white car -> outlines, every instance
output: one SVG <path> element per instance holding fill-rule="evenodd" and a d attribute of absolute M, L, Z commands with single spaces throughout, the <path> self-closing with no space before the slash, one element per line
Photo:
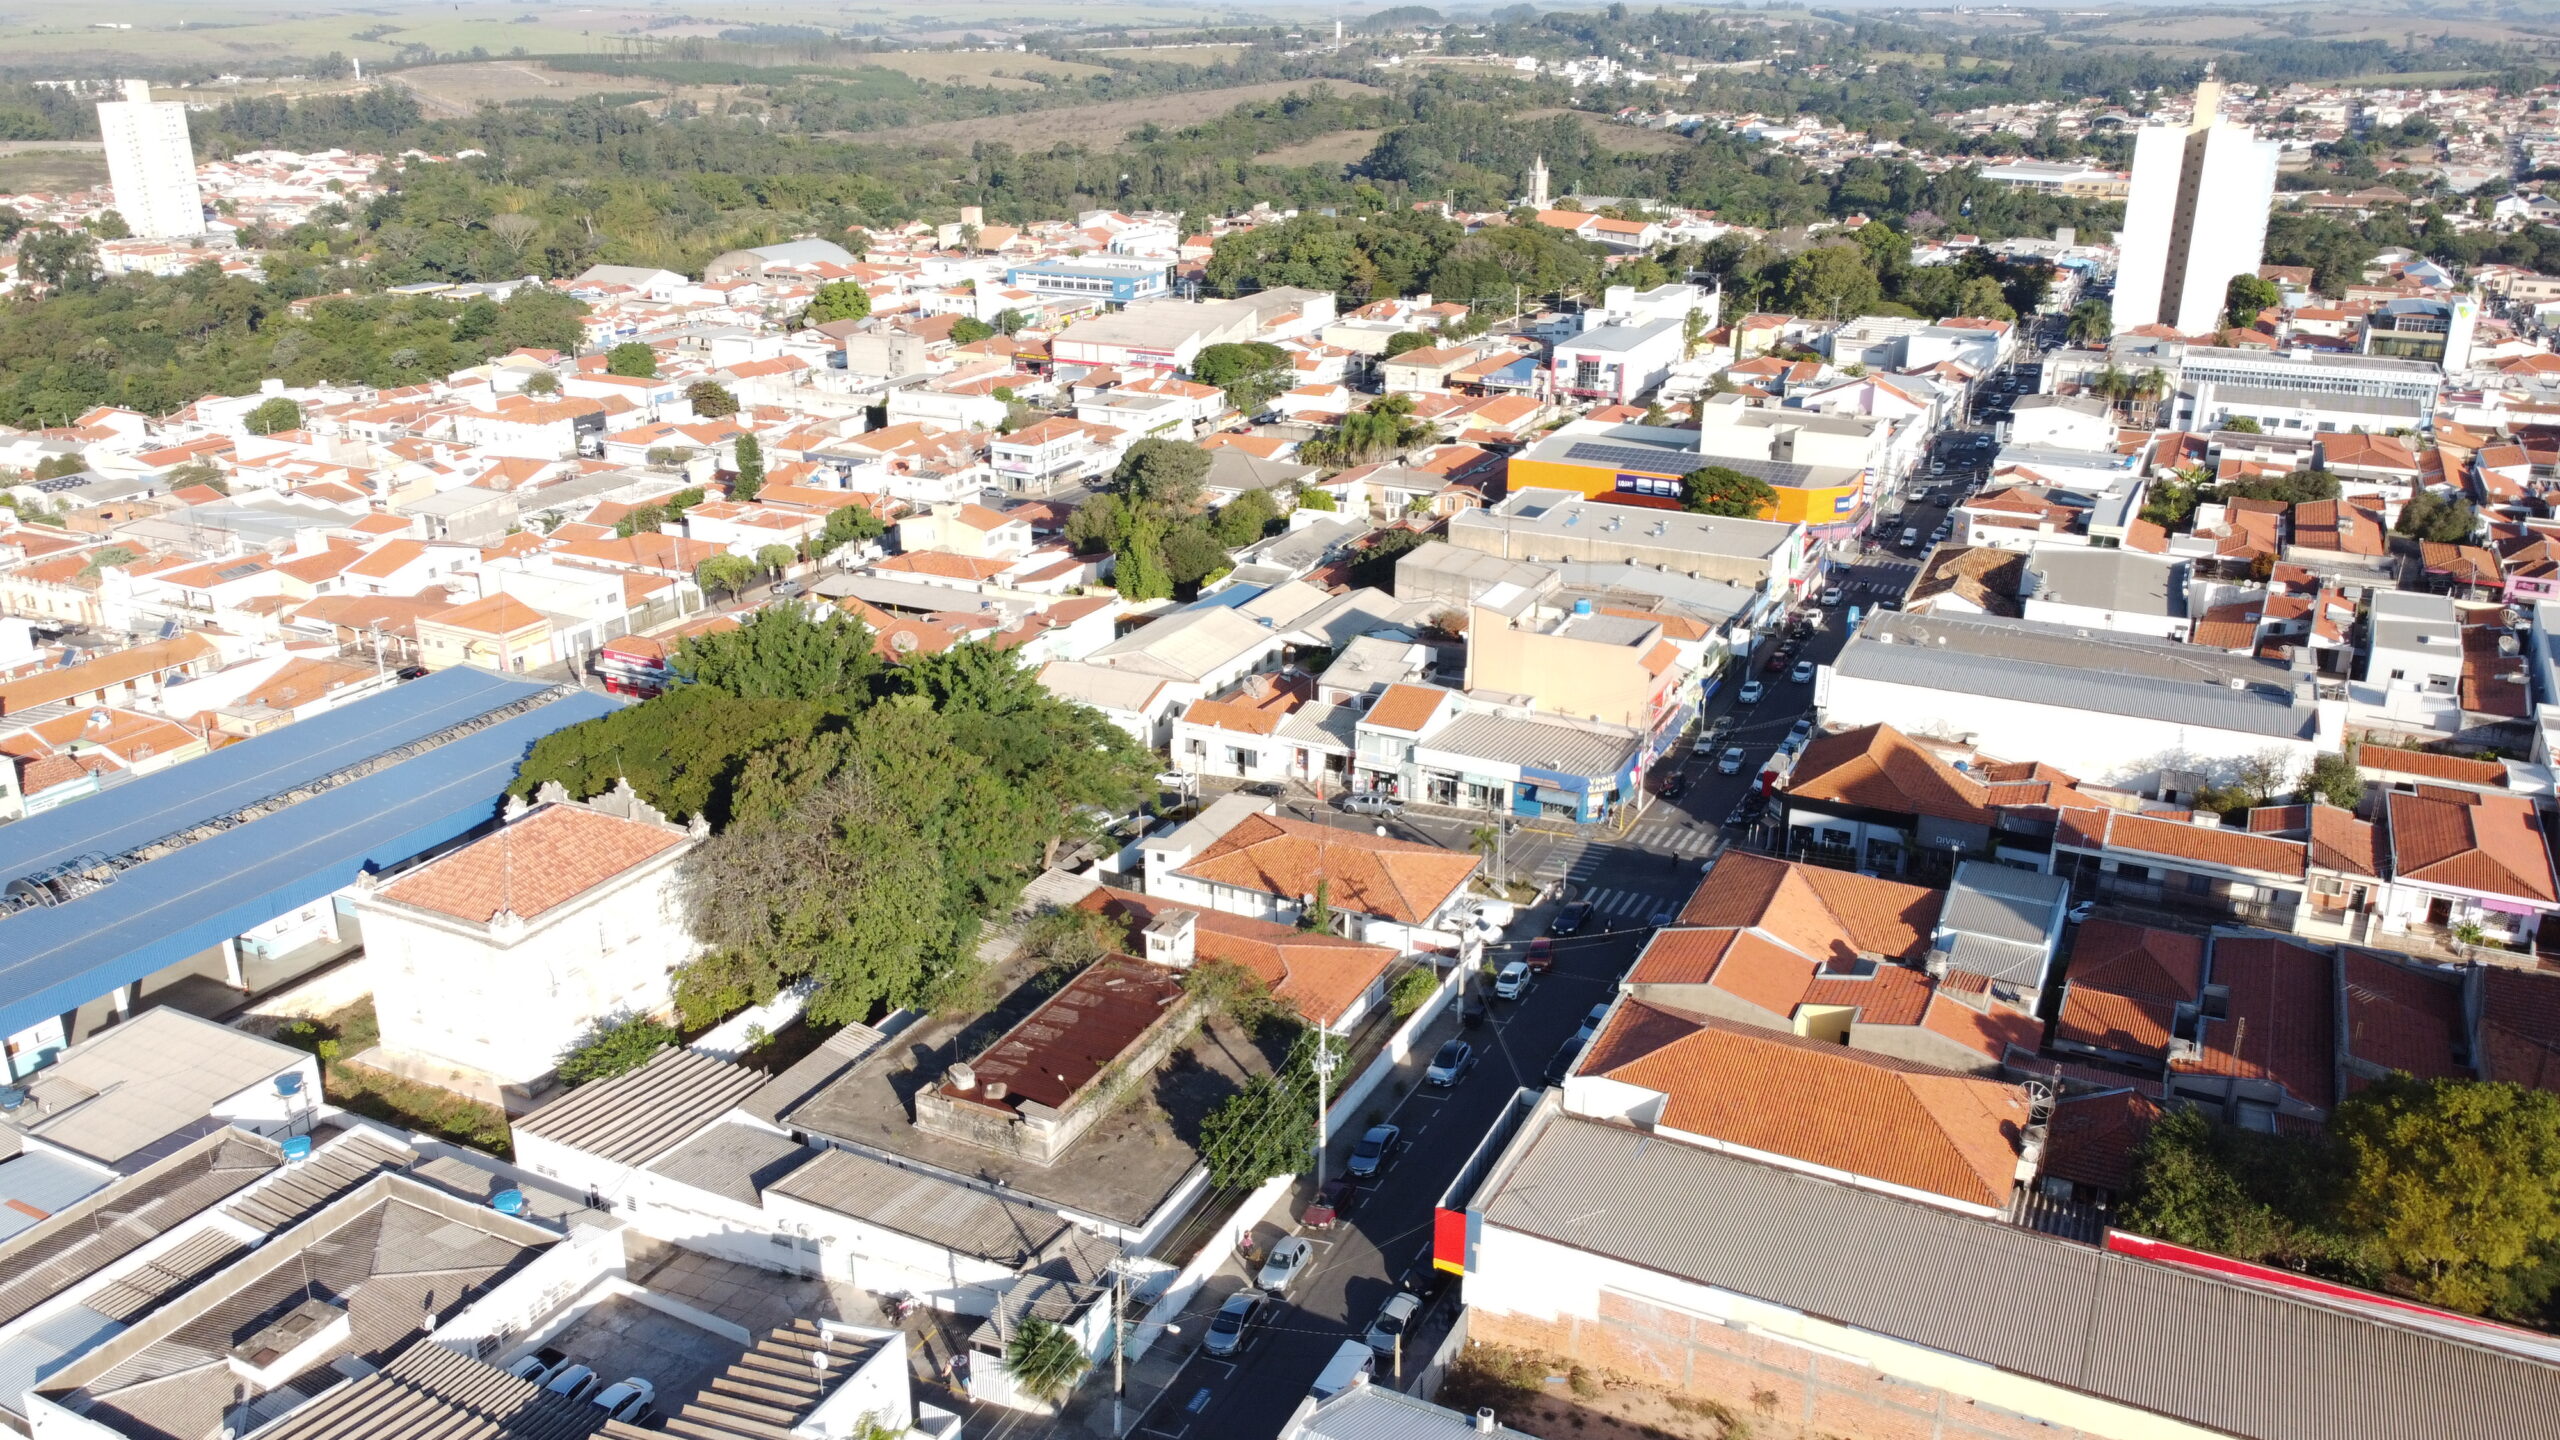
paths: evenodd
<path fill-rule="evenodd" d="M 1421 1297 L 1407 1291 L 1400 1291 L 1387 1301 L 1376 1320 L 1367 1332 L 1366 1342 L 1372 1350 L 1385 1354 L 1397 1352 L 1401 1339 L 1421 1306 Z"/>
<path fill-rule="evenodd" d="M 1823 591 L 1820 602 L 1823 607 L 1837 607 L 1844 601 L 1844 591 L 1836 586 Z"/>
<path fill-rule="evenodd" d="M 654 1386 L 642 1377 L 629 1377 L 597 1393 L 592 1403 L 606 1411 L 608 1419 L 637 1425 L 647 1414 L 654 1401 Z"/>
<path fill-rule="evenodd" d="M 1287 1288 L 1310 1263 L 1314 1254 L 1311 1243 L 1302 1237 L 1290 1236 L 1279 1241 L 1257 1275 L 1256 1283 L 1259 1288 L 1274 1295 L 1285 1295 Z"/>
<path fill-rule="evenodd" d="M 1791 672 L 1792 683 L 1809 683 L 1814 679 L 1815 667 L 1812 661 L 1806 660 L 1796 662 Z"/>
<path fill-rule="evenodd" d="M 1514 960 L 1505 965 L 1497 975 L 1494 987 L 1496 997 L 1506 1000 L 1516 1000 L 1524 994 L 1530 982 L 1530 970 L 1525 960 Z"/>
<path fill-rule="evenodd" d="M 591 1368 L 583 1364 L 571 1364 L 555 1373 L 545 1386 L 546 1392 L 573 1400 L 582 1400 L 595 1393 L 601 1383 L 600 1378 Z"/>
<path fill-rule="evenodd" d="M 1746 761 L 1746 750 L 1740 746 L 1731 746 L 1724 751 L 1717 764 L 1718 772 L 1724 774 L 1737 774 L 1743 769 Z"/>
<path fill-rule="evenodd" d="M 1737 697 L 1739 703 L 1747 705 L 1758 703 L 1763 696 L 1765 687 L 1757 678 L 1743 682 Z"/>

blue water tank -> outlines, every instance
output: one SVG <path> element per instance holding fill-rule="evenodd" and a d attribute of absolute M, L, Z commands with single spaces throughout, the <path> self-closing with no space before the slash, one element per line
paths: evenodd
<path fill-rule="evenodd" d="M 300 1072 L 294 1071 L 281 1074 L 275 1077 L 275 1087 L 277 1095 L 289 1099 L 299 1094 L 303 1088 L 304 1078 Z"/>
<path fill-rule="evenodd" d="M 287 1139 L 281 1144 L 283 1155 L 288 1164 L 299 1163 L 308 1159 L 313 1149 L 313 1142 L 308 1136 L 295 1136 Z"/>
<path fill-rule="evenodd" d="M 490 1201 L 492 1207 L 501 1213 L 511 1216 L 521 1216 L 526 1208 L 526 1198 L 520 1189 L 511 1188 L 500 1192 Z"/>
<path fill-rule="evenodd" d="M 1573 614 L 1577 616 L 1590 616 L 1593 612 L 1593 607 L 1590 600 L 1586 598 L 1577 598 L 1574 603 Z"/>
<path fill-rule="evenodd" d="M 1959 772 L 1969 772 L 1971 762 L 1963 760 L 1952 761 L 1952 768 Z"/>

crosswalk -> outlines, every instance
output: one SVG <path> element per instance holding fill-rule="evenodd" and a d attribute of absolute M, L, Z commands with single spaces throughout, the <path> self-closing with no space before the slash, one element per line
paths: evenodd
<path fill-rule="evenodd" d="M 1589 901 L 1598 914 L 1617 919 L 1643 919 L 1661 911 L 1678 909 L 1678 902 L 1653 892 L 1605 888 L 1585 891 L 1574 898 Z"/>
<path fill-rule="evenodd" d="M 1649 822 L 1640 820 L 1626 835 L 1626 842 L 1648 851 L 1692 855 L 1703 855 L 1715 850 L 1721 838 L 1715 828 L 1705 823 L 1680 820 Z"/>

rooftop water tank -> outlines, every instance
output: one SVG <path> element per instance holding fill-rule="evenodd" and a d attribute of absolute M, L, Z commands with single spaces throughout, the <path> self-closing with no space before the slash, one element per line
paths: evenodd
<path fill-rule="evenodd" d="M 298 1095 L 302 1089 L 305 1077 L 298 1071 L 290 1071 L 275 1076 L 275 1091 L 281 1097 L 289 1099 Z"/>
<path fill-rule="evenodd" d="M 286 1139 L 281 1147 L 284 1158 L 288 1164 L 298 1164 L 308 1159 L 313 1149 L 313 1141 L 307 1136 L 295 1136 Z"/>
<path fill-rule="evenodd" d="M 1577 616 L 1590 616 L 1593 612 L 1591 601 L 1587 598 L 1576 598 L 1573 608 L 1573 614 Z"/>
<path fill-rule="evenodd" d="M 522 1216 L 526 1209 L 526 1198 L 520 1189 L 511 1188 L 500 1192 L 490 1200 L 491 1207 L 500 1213 L 511 1216 Z"/>

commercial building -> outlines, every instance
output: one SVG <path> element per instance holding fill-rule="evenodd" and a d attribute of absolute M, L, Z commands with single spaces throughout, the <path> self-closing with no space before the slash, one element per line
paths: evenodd
<path fill-rule="evenodd" d="M 99 103 L 98 114 L 116 208 L 136 237 L 153 238 L 199 235 L 206 227 L 184 104 L 152 101 L 146 80 L 123 81 L 124 100 Z"/>
<path fill-rule="evenodd" d="M 1052 260 L 1006 269 L 1004 282 L 1008 287 L 1027 290 L 1044 299 L 1100 299 L 1119 306 L 1169 295 L 1169 262 L 1126 258 L 1091 258 Z"/>
<path fill-rule="evenodd" d="M 2261 260 L 2280 147 L 2218 117 L 2221 85 L 2207 80 L 2197 91 L 2192 121 L 2184 127 L 2148 126 L 2137 133 L 2113 304 L 2113 325 L 2118 332 L 2158 323 L 2190 335 L 2219 329 L 2229 281 L 2238 274 L 2255 274 Z"/>
<path fill-rule="evenodd" d="M 1643 319 L 1605 316 L 1597 324 L 1554 345 L 1550 361 L 1552 388 L 1558 393 L 1609 403 L 1628 403 L 1658 387 L 1684 355 L 1683 321 L 1678 319 Z"/>
<path fill-rule="evenodd" d="M 525 752 L 541 736 L 613 709 L 608 698 L 463 668 L 429 675 L 0 830 L 0 1027 L 14 1076 L 45 1065 L 60 1049 L 156 1002 L 218 1014 L 342 955 L 353 940 L 336 898 L 364 872 L 397 866 L 490 824 Z"/>

